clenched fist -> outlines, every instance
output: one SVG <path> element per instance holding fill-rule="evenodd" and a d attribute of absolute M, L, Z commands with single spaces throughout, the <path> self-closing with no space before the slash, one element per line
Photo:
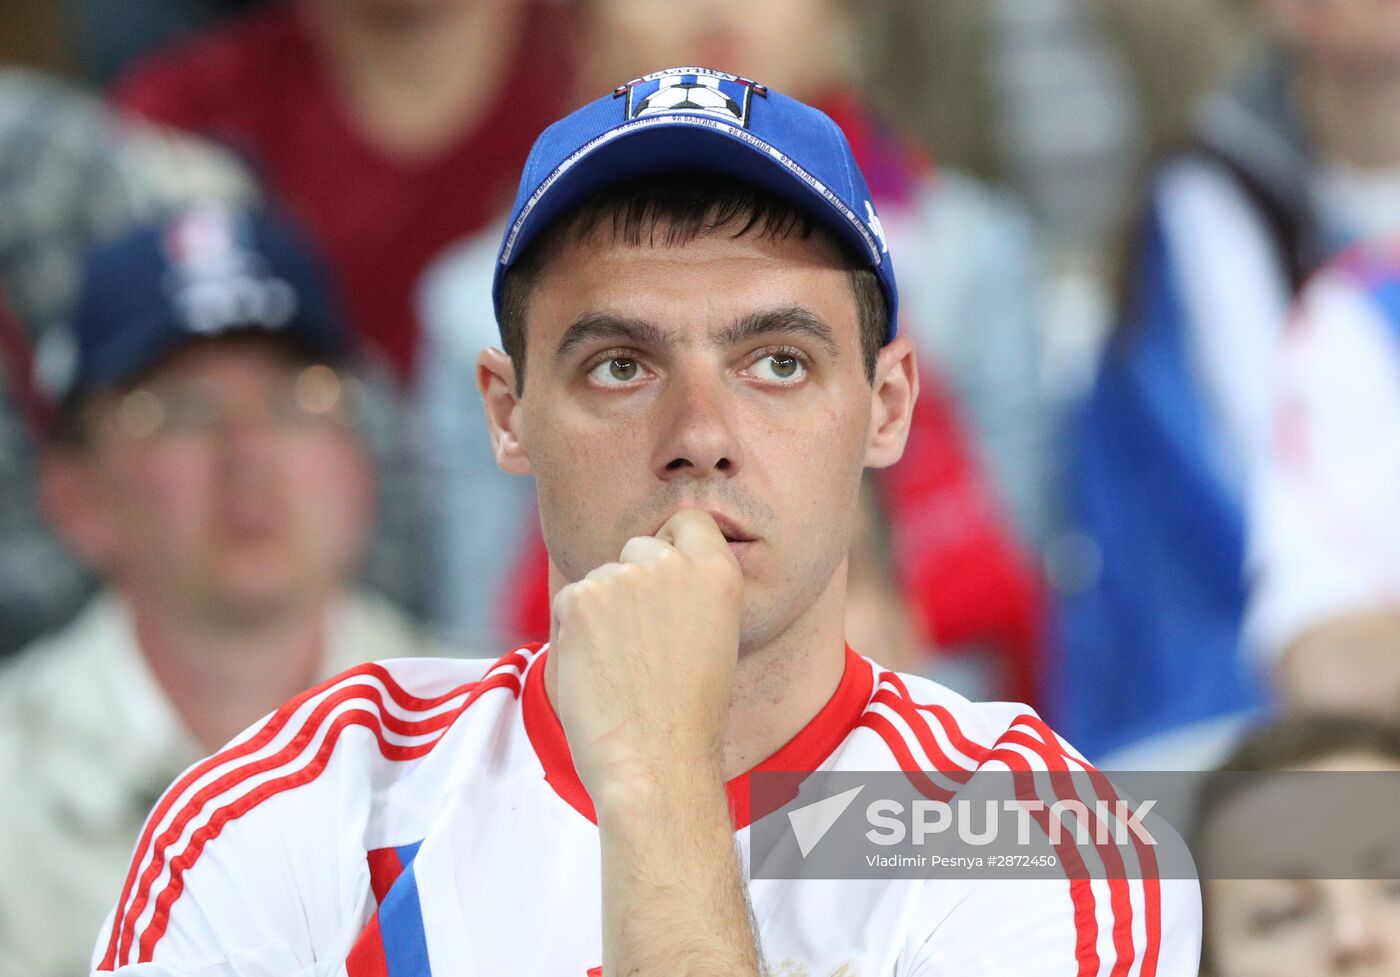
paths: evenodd
<path fill-rule="evenodd" d="M 712 516 L 699 510 L 682 510 L 669 519 L 655 536 L 634 537 L 623 547 L 618 562 L 601 565 L 579 581 L 564 587 L 554 596 L 551 657 L 556 659 L 558 711 L 580 779 L 597 805 L 615 791 L 664 787 L 698 766 L 717 771 L 738 652 L 738 635 L 743 580 L 740 567 Z"/>

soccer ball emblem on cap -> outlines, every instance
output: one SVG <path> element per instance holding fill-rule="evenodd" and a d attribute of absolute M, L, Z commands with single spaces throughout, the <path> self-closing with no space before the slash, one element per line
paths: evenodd
<path fill-rule="evenodd" d="M 737 76 L 705 68 L 689 67 L 669 69 L 642 77 L 619 87 L 615 92 L 616 96 L 627 95 L 627 120 L 680 111 L 705 113 L 747 127 L 751 100 L 754 94 L 767 95 L 767 88 Z"/>
<path fill-rule="evenodd" d="M 678 76 L 672 76 L 663 80 L 660 88 L 645 97 L 635 111 L 633 117 L 639 117 L 658 112 L 682 109 L 691 109 L 731 117 L 736 120 L 742 120 L 743 116 L 737 102 L 718 88 L 718 78 L 701 76 L 693 84 Z"/>

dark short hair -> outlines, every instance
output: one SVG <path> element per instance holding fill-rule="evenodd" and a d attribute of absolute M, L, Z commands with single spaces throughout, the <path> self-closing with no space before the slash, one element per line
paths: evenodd
<path fill-rule="evenodd" d="M 615 241 L 631 246 L 662 243 L 668 246 L 682 245 L 703 235 L 724 231 L 736 238 L 752 232 L 769 239 L 814 239 L 826 242 L 842 260 L 849 273 L 857 310 L 862 360 L 867 380 L 873 382 L 877 356 L 889 333 L 889 305 L 877 275 L 856 252 L 812 218 L 807 211 L 781 197 L 737 179 L 706 172 L 677 172 L 647 175 L 606 188 L 584 201 L 533 241 L 506 272 L 502 286 L 498 319 L 503 346 L 515 367 L 518 393 L 523 389 L 526 354 L 525 318 L 531 291 L 549 257 L 566 241 L 587 239 L 605 228 Z"/>

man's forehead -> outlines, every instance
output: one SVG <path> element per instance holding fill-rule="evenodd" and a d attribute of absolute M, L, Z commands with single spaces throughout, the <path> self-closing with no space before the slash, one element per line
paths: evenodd
<path fill-rule="evenodd" d="M 301 344 L 287 336 L 259 330 L 247 330 L 227 335 L 194 339 L 178 346 L 161 356 L 131 382 L 136 384 L 222 373 L 265 369 L 276 372 L 292 372 L 319 359 Z"/>
<path fill-rule="evenodd" d="M 749 303 L 757 296 L 787 294 L 787 304 L 801 304 L 830 299 L 845 283 L 850 269 L 836 249 L 820 238 L 777 237 L 717 230 L 682 241 L 666 240 L 663 230 L 638 242 L 601 237 L 565 241 L 550 258 L 537 281 L 544 289 L 555 285 L 553 298 L 574 306 L 602 303 L 625 309 L 665 302 L 672 295 L 693 302 L 702 297 L 706 305 L 718 308 Z"/>
<path fill-rule="evenodd" d="M 559 254 L 537 283 L 531 318 L 544 327 L 538 336 L 562 356 L 586 343 L 609 338 L 647 346 L 728 346 L 765 333 L 783 332 L 809 337 L 834 354 L 844 333 L 857 334 L 858 313 L 848 271 L 837 255 L 808 246 L 814 242 L 714 235 L 676 244 L 581 243 Z"/>

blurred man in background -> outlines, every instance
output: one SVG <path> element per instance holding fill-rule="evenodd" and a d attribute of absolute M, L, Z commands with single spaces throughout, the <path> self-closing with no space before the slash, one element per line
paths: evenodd
<path fill-rule="evenodd" d="M 43 461 L 43 498 L 61 534 L 102 577 L 106 586 L 73 624 L 34 645 L 0 672 L 0 783 L 16 802 L 0 807 L 0 828 L 9 852 L 0 885 L 0 973 L 28 977 L 87 973 L 87 942 L 109 906 L 141 824 L 153 801 L 179 771 L 303 688 L 364 660 L 439 652 L 386 604 L 347 588 L 374 511 L 371 467 L 353 426 L 353 383 L 341 372 L 345 348 L 330 295 L 313 260 L 296 238 L 267 215 L 203 204 L 127 233 L 90 254 L 72 324 L 73 342 L 59 425 Z"/>
<path fill-rule="evenodd" d="M 7 655 L 70 617 L 91 592 L 91 576 L 61 545 L 40 511 L 35 495 L 35 454 L 49 415 L 43 395 L 35 388 L 35 348 L 46 335 L 61 327 L 76 292 L 82 255 L 95 240 L 161 209 L 196 198 L 242 201 L 252 197 L 252 183 L 233 158 L 197 140 L 144 126 L 120 126 L 98 99 L 63 81 L 30 71 L 0 67 L 0 245 L 0 656 Z"/>
<path fill-rule="evenodd" d="M 1275 353 L 1293 296 L 1309 274 L 1349 242 L 1400 232 L 1400 7 L 1382 0 L 1260 0 L 1268 35 L 1243 73 L 1202 107 L 1191 148 L 1169 159 L 1153 176 L 1125 268 L 1120 315 L 1089 403 L 1073 428 L 1068 466 L 1070 508 L 1081 529 L 1079 585 L 1064 601 L 1067 654 L 1056 671 L 1055 716 L 1089 756 L 1177 727 L 1247 710 L 1267 699 L 1266 680 L 1242 655 L 1246 578 L 1244 507 L 1269 442 Z"/>
<path fill-rule="evenodd" d="M 1034 699 L 1031 675 L 1038 630 L 1038 589 L 1023 542 L 1038 538 L 1048 521 L 1045 488 L 1054 418 L 1041 388 L 1036 254 L 1028 220 L 1004 198 L 955 172 L 936 167 L 908 135 L 888 125 L 860 90 L 860 7 L 851 0 L 718 0 L 659 8 L 647 0 L 588 0 L 579 4 L 579 81 L 582 91 L 607 90 L 665 64 L 698 64 L 738 73 L 782 89 L 825 110 L 845 131 L 870 185 L 891 250 L 900 253 L 901 327 L 919 339 L 925 380 L 905 458 L 876 482 L 890 525 L 898 594 L 911 602 L 906 614 L 896 616 L 876 647 L 907 650 L 910 613 L 920 646 L 948 651 L 941 678 L 972 694 Z M 488 297 L 499 235 L 493 232 L 448 252 L 425 276 L 422 299 L 427 348 L 420 364 L 424 459 L 434 512 L 438 588 L 430 598 L 435 617 L 465 635 L 544 637 L 548 630 L 546 561 L 529 490 L 496 470 L 479 408 L 462 384 L 481 350 L 500 341 Z M 500 558 L 529 544 L 524 559 L 512 568 Z M 915 667 L 902 652 L 895 652 L 902 667 Z M 874 580 L 872 594 L 890 591 Z"/>
<path fill-rule="evenodd" d="M 375 414 L 381 427 L 373 432 L 382 490 L 372 583 L 412 612 L 422 611 L 424 598 L 419 485 L 405 452 L 406 423 L 397 394 L 414 367 L 420 333 L 411 295 L 424 265 L 447 244 L 480 229 L 510 198 L 519 169 L 538 130 L 565 108 L 570 76 L 557 5 L 541 0 L 271 0 L 179 46 L 139 61 L 119 79 L 112 94 L 117 107 L 130 114 L 209 137 L 237 152 L 259 178 L 269 197 L 296 217 L 325 255 L 365 361 L 383 370 L 375 389 L 394 392 Z"/>

